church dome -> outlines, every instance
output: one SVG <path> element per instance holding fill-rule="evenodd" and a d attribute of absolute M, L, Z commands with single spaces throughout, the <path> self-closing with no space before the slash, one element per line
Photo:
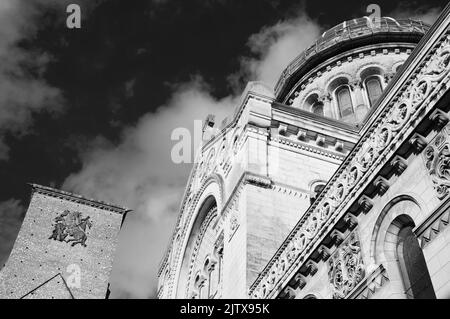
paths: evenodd
<path fill-rule="evenodd" d="M 275 95 L 278 102 L 309 111 L 316 114 L 350 123 L 361 122 L 370 107 L 373 106 L 390 79 L 409 55 L 415 46 L 430 27 L 420 21 L 409 19 L 397 20 L 388 17 L 384 17 L 374 20 L 366 17 L 343 22 L 323 33 L 317 41 L 293 60 L 282 73 L 275 87 Z"/>

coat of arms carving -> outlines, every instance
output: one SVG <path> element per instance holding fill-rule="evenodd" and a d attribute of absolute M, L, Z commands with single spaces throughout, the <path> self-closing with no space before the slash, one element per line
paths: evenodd
<path fill-rule="evenodd" d="M 53 232 L 49 239 L 51 239 L 63 242 L 71 243 L 71 247 L 79 244 L 84 247 L 86 247 L 86 243 L 87 237 L 86 231 L 92 227 L 92 223 L 90 220 L 90 216 L 83 217 L 81 212 L 65 210 L 64 212 L 57 216 L 54 220 L 54 227 Z"/>

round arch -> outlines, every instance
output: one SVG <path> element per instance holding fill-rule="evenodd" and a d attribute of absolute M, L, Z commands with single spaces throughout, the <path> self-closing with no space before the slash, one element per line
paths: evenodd
<path fill-rule="evenodd" d="M 372 233 L 371 240 L 370 259 L 373 264 L 379 264 L 386 261 L 384 250 L 384 237 L 387 233 L 387 231 L 391 224 L 397 216 L 403 215 L 407 215 L 411 218 L 413 223 L 415 224 L 421 214 L 421 208 L 418 202 L 412 197 L 408 195 L 401 195 L 394 198 L 383 208 L 376 221 Z"/>
<path fill-rule="evenodd" d="M 373 265 L 382 264 L 387 271 L 390 283 L 390 297 L 399 298 L 436 298 L 428 269 L 427 264 L 418 240 L 414 232 L 414 228 L 424 220 L 425 216 L 422 209 L 414 198 L 406 195 L 402 195 L 395 198 L 388 203 L 381 212 L 376 221 L 372 235 L 371 250 L 371 259 Z"/>
<path fill-rule="evenodd" d="M 179 294 L 180 286 L 184 284 L 180 282 L 183 265 L 187 255 L 188 257 L 192 252 L 190 249 L 193 243 L 192 236 L 199 228 L 201 224 L 206 217 L 209 210 L 214 206 L 216 207 L 216 214 L 220 216 L 223 206 L 224 193 L 223 180 L 221 176 L 217 174 L 213 174 L 205 180 L 197 193 L 192 200 L 192 205 L 183 213 L 188 215 L 185 219 L 184 225 L 180 225 L 183 229 L 180 243 L 177 249 L 176 255 L 180 257 L 176 259 L 176 264 L 173 268 L 175 269 L 175 274 L 173 278 L 174 282 L 173 287 L 172 296 L 175 297 Z"/>

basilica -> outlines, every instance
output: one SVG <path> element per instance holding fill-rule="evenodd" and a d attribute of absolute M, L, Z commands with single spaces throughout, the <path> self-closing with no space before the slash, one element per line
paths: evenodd
<path fill-rule="evenodd" d="M 210 116 L 203 130 L 203 143 L 187 183 L 175 228 L 159 269 L 158 298 L 214 298 L 357 299 L 380 298 L 450 298 L 450 114 L 450 91 L 447 87 L 450 76 L 450 6 L 447 6 L 432 26 L 411 19 L 397 20 L 387 17 L 374 19 L 367 17 L 346 21 L 323 33 L 317 41 L 293 60 L 282 73 L 274 89 L 260 82 L 249 82 L 231 117 L 218 126 Z"/>

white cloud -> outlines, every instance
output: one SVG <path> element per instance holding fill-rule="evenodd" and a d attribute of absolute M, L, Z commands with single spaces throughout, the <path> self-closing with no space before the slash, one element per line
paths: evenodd
<path fill-rule="evenodd" d="M 216 114 L 217 123 L 230 112 L 235 101 L 230 97 L 218 101 L 212 97 L 203 83 L 197 78 L 191 83 L 175 87 L 175 94 L 168 103 L 158 108 L 157 112 L 144 115 L 134 127 L 125 128 L 121 143 L 117 146 L 112 146 L 100 137 L 83 156 L 83 167 L 81 171 L 68 177 L 62 187 L 84 195 L 130 207 L 135 210 L 128 217 L 120 236 L 120 241 L 112 276 L 112 296 L 129 295 L 143 298 L 155 294 L 157 266 L 168 243 L 191 166 L 191 164 L 174 164 L 171 159 L 171 149 L 176 142 L 171 140 L 171 133 L 177 127 L 187 127 L 192 133 L 194 120 L 204 120 L 209 113 Z"/>
<path fill-rule="evenodd" d="M 242 69 L 239 75 L 246 80 L 258 80 L 264 82 L 272 87 L 274 87 L 282 72 L 293 59 L 312 44 L 320 35 L 320 28 L 318 24 L 304 14 L 302 12 L 298 17 L 281 21 L 274 25 L 263 27 L 260 31 L 249 38 L 248 45 L 252 52 L 257 57 L 242 57 L 241 62 Z"/>
<path fill-rule="evenodd" d="M 418 6 L 414 7 L 408 2 L 401 2 L 396 9 L 392 12 L 387 15 L 397 19 L 411 18 L 422 21 L 430 25 L 434 23 L 440 14 L 443 8 L 438 7 Z"/>
<path fill-rule="evenodd" d="M 25 50 L 19 46 L 19 42 L 33 37 L 38 28 L 35 19 L 38 13 L 37 3 L 25 2 L 21 0 L 1 0 L 0 5 L 0 61 L 0 116 L 0 159 L 8 159 L 8 147 L 4 142 L 5 133 L 22 134 L 29 127 L 32 113 L 45 109 L 57 109 L 61 101 L 60 91 L 46 83 L 41 76 L 51 58 L 44 52 Z"/>
<path fill-rule="evenodd" d="M 46 52 L 35 50 L 25 49 L 19 45 L 22 41 L 33 39 L 40 27 L 38 23 L 47 10 L 60 10 L 61 16 L 57 22 L 64 28 L 66 16 L 65 8 L 72 0 L 0 0 L 0 7 L 0 133 L 0 160 L 8 160 L 9 147 L 5 142 L 5 134 L 12 134 L 18 136 L 26 134 L 32 123 L 32 115 L 43 110 L 53 112 L 62 110 L 64 106 L 62 92 L 57 88 L 52 86 L 44 80 L 43 76 L 52 57 Z M 77 0 L 82 9 L 82 19 L 86 19 L 91 11 L 104 0 Z"/>

